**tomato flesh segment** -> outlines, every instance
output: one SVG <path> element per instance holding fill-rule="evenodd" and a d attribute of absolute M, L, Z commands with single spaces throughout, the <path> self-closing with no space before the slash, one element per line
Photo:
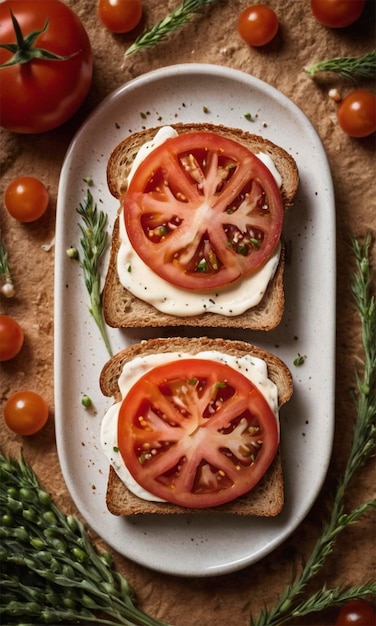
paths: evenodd
<path fill-rule="evenodd" d="M 167 140 L 149 154 L 136 171 L 123 200 L 125 225 L 132 246 L 140 257 L 153 271 L 173 285 L 190 290 L 206 290 L 224 287 L 245 275 L 253 273 L 263 266 L 275 249 L 281 235 L 283 216 L 283 205 L 278 187 L 268 168 L 244 146 L 234 141 L 211 132 L 191 132 Z"/>
<path fill-rule="evenodd" d="M 224 364 L 204 359 L 183 359 L 178 361 L 155 367 L 140 378 L 124 398 L 119 412 L 118 429 L 118 446 L 125 464 L 136 481 L 145 489 L 156 496 L 184 507 L 205 508 L 224 504 L 249 491 L 259 482 L 274 458 L 279 444 L 279 432 L 277 420 L 265 398 L 251 381 L 234 369 Z"/>

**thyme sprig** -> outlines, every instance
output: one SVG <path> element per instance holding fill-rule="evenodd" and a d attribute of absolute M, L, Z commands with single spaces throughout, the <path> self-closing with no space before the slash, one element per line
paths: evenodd
<path fill-rule="evenodd" d="M 82 235 L 80 242 L 83 253 L 83 259 L 80 264 L 84 272 L 85 284 L 90 297 L 90 303 L 89 312 L 93 317 L 99 329 L 104 342 L 110 356 L 112 356 L 112 349 L 108 338 L 103 316 L 101 292 L 100 264 L 101 258 L 106 248 L 108 235 L 106 230 L 108 218 L 106 214 L 102 211 L 98 211 L 97 206 L 89 189 L 87 189 L 87 194 L 85 199 L 76 210 L 83 220 L 83 224 L 78 224 Z"/>
<path fill-rule="evenodd" d="M 375 454 L 376 446 L 376 306 L 375 295 L 371 293 L 371 270 L 369 258 L 372 238 L 368 232 L 362 244 L 354 236 L 351 241 L 356 263 L 356 269 L 353 276 L 352 292 L 362 325 L 362 343 L 364 351 L 363 376 L 356 371 L 356 382 L 357 392 L 354 397 L 357 417 L 354 427 L 353 442 L 343 475 L 338 482 L 333 501 L 331 515 L 315 545 L 301 573 L 292 584 L 288 585 L 275 607 L 271 610 L 263 609 L 257 620 L 250 619 L 252 626 L 279 626 L 289 619 L 322 610 L 326 607 L 341 603 L 347 600 L 376 593 L 376 584 L 372 582 L 345 590 L 340 587 L 330 590 L 324 587 L 305 601 L 301 601 L 301 595 L 309 581 L 314 577 L 324 564 L 328 555 L 332 553 L 338 535 L 350 524 L 354 523 L 365 513 L 376 506 L 376 499 L 359 505 L 349 513 L 344 512 L 344 497 L 349 484 L 355 472 L 364 465 L 369 458 Z"/>
<path fill-rule="evenodd" d="M 357 78 L 375 78 L 376 74 L 376 49 L 360 57 L 338 57 L 331 59 L 321 61 L 314 64 L 305 69 L 308 76 L 313 77 L 320 72 L 331 72 L 336 73 L 343 78 L 353 80 Z"/>
<path fill-rule="evenodd" d="M 145 48 L 155 46 L 172 32 L 190 21 L 193 15 L 199 12 L 205 7 L 217 1 L 218 0 L 183 0 L 178 6 L 151 28 L 144 31 L 125 52 L 125 57 L 129 56 Z"/>
<path fill-rule="evenodd" d="M 5 245 L 2 240 L 0 232 L 0 292 L 4 295 L 9 298 L 15 296 L 15 291 L 13 282 L 8 261 L 8 254 Z"/>
<path fill-rule="evenodd" d="M 53 502 L 50 496 L 41 486 L 33 470 L 24 460 L 7 459 L 0 452 L 0 507 L 2 524 L 0 528 L 0 560 L 2 574 L 0 584 L 0 623 L 19 623 L 18 617 L 22 618 L 22 623 L 27 626 L 27 621 L 33 624 L 81 623 L 88 624 L 142 626 L 166 626 L 164 623 L 146 614 L 136 606 L 133 590 L 126 579 L 112 568 L 111 557 L 108 553 L 99 554 L 93 546 L 83 525 L 75 516 L 63 514 Z"/>

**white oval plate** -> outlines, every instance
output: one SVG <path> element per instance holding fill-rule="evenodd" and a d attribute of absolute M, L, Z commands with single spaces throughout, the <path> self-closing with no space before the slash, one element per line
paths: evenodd
<path fill-rule="evenodd" d="M 323 147 L 312 125 L 300 109 L 276 89 L 245 73 L 225 67 L 202 64 L 184 64 L 160 69 L 141 76 L 122 86 L 103 101 L 82 126 L 69 147 L 62 170 L 58 196 L 56 237 L 55 314 L 55 385 L 57 445 L 61 466 L 69 491 L 86 522 L 115 550 L 140 564 L 165 573 L 184 576 L 212 576 L 238 570 L 261 559 L 285 540 L 305 517 L 318 494 L 325 477 L 331 453 L 334 423 L 335 321 L 335 215 L 331 176 Z M 75 210 L 86 195 L 88 176 L 94 181 L 91 190 L 99 208 L 108 212 L 111 231 L 118 205 L 106 188 L 106 164 L 111 151 L 125 136 L 142 128 L 177 122 L 197 122 L 201 121 L 238 127 L 263 136 L 286 149 L 296 159 L 301 181 L 294 206 L 285 217 L 284 236 L 292 255 L 286 270 L 286 309 L 280 328 L 268 333 L 217 331 L 223 336 L 245 340 L 275 352 L 291 368 L 294 379 L 294 396 L 281 412 L 282 449 L 286 502 L 282 513 L 276 518 L 245 518 L 214 514 L 205 514 L 125 519 L 108 513 L 105 501 L 108 466 L 100 447 L 100 420 L 112 401 L 101 394 L 98 383 L 100 370 L 109 357 L 88 309 L 89 302 L 81 268 L 66 256 L 66 249 L 73 245 L 79 248 L 79 217 Z M 113 352 L 141 339 L 168 333 L 148 330 L 119 331 L 110 329 Z M 84 393 L 93 400 L 94 410 L 85 410 L 80 402 Z M 297 368 L 292 363 L 298 353 L 307 357 L 303 365 Z M 192 335 L 208 334 L 198 329 Z"/>

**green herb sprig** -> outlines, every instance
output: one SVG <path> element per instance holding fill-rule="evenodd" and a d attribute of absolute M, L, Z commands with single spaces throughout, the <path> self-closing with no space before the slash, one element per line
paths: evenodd
<path fill-rule="evenodd" d="M 28 623 L 36 624 L 79 623 L 88 624 L 142 626 L 167 626 L 162 622 L 146 614 L 136 606 L 133 591 L 127 580 L 112 568 L 111 557 L 108 553 L 100 553 L 95 550 L 81 522 L 72 515 L 65 516 L 56 506 L 49 495 L 41 486 L 32 468 L 25 463 L 23 456 L 19 461 L 6 458 L 0 453 L 0 507 L 2 524 L 0 528 L 0 560 L 2 573 L 0 583 L 0 623 L 20 623 L 16 618 L 20 617 L 24 626 Z"/>
<path fill-rule="evenodd" d="M 376 49 L 360 57 L 338 57 L 331 59 L 321 61 L 305 69 L 306 74 L 311 77 L 313 77 L 320 72 L 331 72 L 336 73 L 343 78 L 353 80 L 353 81 L 359 78 L 371 79 L 376 77 Z"/>
<path fill-rule="evenodd" d="M 99 267 L 101 258 L 106 248 L 108 235 L 106 229 L 108 220 L 106 214 L 102 211 L 98 211 L 97 206 L 89 189 L 88 188 L 86 197 L 76 210 L 83 220 L 83 224 L 78 224 L 82 235 L 80 242 L 83 253 L 83 259 L 80 264 L 84 272 L 85 284 L 90 297 L 90 303 L 89 312 L 93 317 L 99 329 L 104 342 L 110 356 L 112 356 L 112 349 L 108 338 L 103 316 L 101 294 L 101 283 Z"/>
<path fill-rule="evenodd" d="M 349 484 L 355 472 L 365 464 L 376 452 L 376 304 L 375 295 L 371 293 L 371 271 L 369 258 L 372 239 L 369 232 L 361 245 L 355 237 L 351 240 L 357 268 L 354 273 L 352 290 L 362 326 L 362 343 L 364 351 L 363 376 L 356 371 L 356 382 L 357 392 L 354 398 L 357 416 L 354 428 L 353 442 L 343 475 L 338 483 L 334 497 L 331 515 L 315 545 L 301 573 L 292 584 L 288 585 L 275 607 L 271 610 L 263 609 L 256 620 L 251 619 L 252 626 L 278 626 L 293 618 L 322 610 L 327 607 L 340 604 L 350 599 L 363 598 L 370 594 L 376 594 L 376 582 L 368 582 L 362 585 L 345 589 L 339 587 L 330 590 L 324 587 L 306 600 L 301 601 L 301 595 L 309 581 L 314 577 L 324 564 L 327 557 L 333 551 L 338 534 L 368 511 L 376 507 L 376 499 L 359 505 L 349 513 L 344 512 L 344 497 Z"/>
<path fill-rule="evenodd" d="M 172 32 L 190 21 L 192 16 L 208 5 L 212 4 L 218 0 L 183 0 L 173 11 L 151 28 L 143 32 L 126 51 L 125 57 L 129 56 L 145 48 L 155 46 Z"/>
<path fill-rule="evenodd" d="M 2 240 L 0 235 L 0 292 L 8 298 L 15 296 L 15 291 L 9 266 L 8 259 L 8 254 L 5 245 Z"/>

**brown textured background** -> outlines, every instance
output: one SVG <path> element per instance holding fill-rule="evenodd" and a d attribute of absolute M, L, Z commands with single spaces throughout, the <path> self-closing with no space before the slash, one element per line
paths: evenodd
<path fill-rule="evenodd" d="M 312 82 L 302 69 L 316 61 L 337 56 L 364 54 L 375 46 L 375 0 L 368 0 L 363 15 L 356 25 L 342 30 L 330 30 L 317 23 L 311 13 L 308 0 L 269 0 L 280 18 L 280 30 L 275 41 L 262 49 L 251 49 L 237 35 L 236 25 L 239 12 L 251 3 L 243 0 L 221 0 L 157 47 L 130 57 L 122 69 L 123 53 L 134 38 L 134 34 L 115 36 L 106 31 L 97 18 L 95 0 L 68 0 L 69 4 L 82 19 L 91 39 L 95 65 L 93 83 L 87 101 L 77 115 L 61 128 L 39 136 L 23 136 L 1 131 L 1 232 L 9 254 L 17 295 L 13 300 L 0 299 L 0 310 L 17 318 L 25 330 L 25 343 L 21 354 L 11 362 L 0 364 L 0 398 L 2 406 L 10 394 L 21 388 L 32 388 L 44 395 L 51 407 L 48 425 L 36 436 L 22 438 L 11 433 L 2 421 L 0 426 L 2 451 L 18 456 L 21 448 L 42 482 L 65 512 L 77 512 L 66 489 L 57 458 L 54 431 L 53 363 L 53 282 L 54 248 L 47 252 L 40 248 L 54 237 L 56 197 L 60 170 L 69 142 L 90 111 L 108 94 L 125 82 L 147 71 L 174 63 L 197 62 L 214 63 L 240 69 L 266 81 L 281 91 L 301 108 L 316 128 L 327 152 L 333 176 L 336 200 L 338 277 L 337 282 L 337 347 L 336 432 L 331 466 L 322 491 L 307 518 L 284 544 L 260 562 L 234 574 L 211 579 L 180 579 L 150 571 L 115 554 L 115 564 L 134 587 L 139 604 L 144 610 L 174 626 L 247 626 L 251 612 L 255 616 L 265 603 L 271 608 L 295 571 L 299 571 L 320 531 L 321 521 L 326 516 L 337 475 L 343 469 L 350 444 L 355 413 L 350 396 L 355 383 L 354 372 L 362 357 L 360 324 L 349 289 L 353 264 L 348 245 L 349 232 L 361 238 L 370 227 L 375 231 L 375 136 L 361 140 L 351 139 L 341 131 L 336 122 L 336 105 L 328 95 L 329 88 L 337 87 L 343 96 L 353 87 L 350 83 L 327 74 Z M 370 513 L 339 537 L 335 551 L 309 589 L 317 589 L 323 585 L 356 584 L 375 577 L 375 521 Z M 43 180 L 50 191 L 50 204 L 46 215 L 33 224 L 23 225 L 8 217 L 3 204 L 4 189 L 13 178 L 22 174 L 33 175 Z M 374 497 L 375 466 L 371 463 L 357 475 L 347 498 L 350 507 Z M 143 26 L 150 26 L 163 17 L 178 4 L 177 0 L 144 0 Z M 298 626 L 326 626 L 334 623 L 336 611 L 329 610 L 322 614 L 290 621 Z M 360 82 L 361 86 L 375 90 L 375 83 Z M 95 537 L 99 548 L 104 543 Z"/>

